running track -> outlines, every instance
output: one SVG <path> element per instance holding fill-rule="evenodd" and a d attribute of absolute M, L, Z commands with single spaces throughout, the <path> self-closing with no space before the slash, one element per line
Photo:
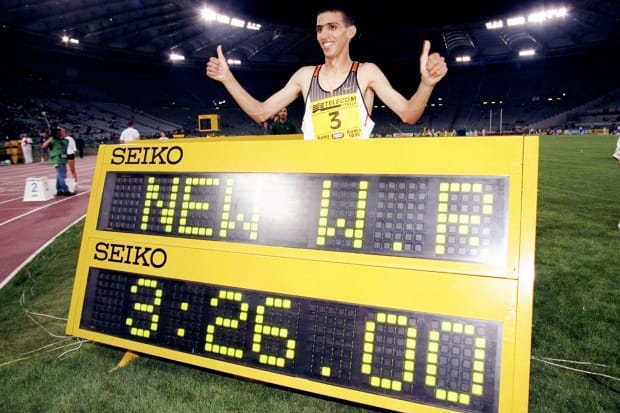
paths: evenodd
<path fill-rule="evenodd" d="M 45 201 L 23 201 L 26 179 L 30 177 L 42 177 L 55 178 L 55 169 L 48 163 L 40 163 L 9 165 L 0 165 L 0 252 L 0 288 L 10 281 L 15 274 L 58 236 L 86 215 L 92 178 L 97 156 L 87 156 L 75 160 L 79 186 L 76 197 L 58 197 Z M 54 194 L 56 187 L 52 187 Z"/>

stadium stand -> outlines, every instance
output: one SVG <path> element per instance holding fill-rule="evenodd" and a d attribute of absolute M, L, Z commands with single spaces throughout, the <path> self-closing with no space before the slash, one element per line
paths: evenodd
<path fill-rule="evenodd" d="M 202 136 L 197 130 L 197 115 L 214 113 L 220 114 L 220 135 L 260 135 L 264 131 L 238 108 L 219 84 L 204 77 L 204 65 L 171 66 L 150 61 L 106 61 L 96 56 L 68 55 L 64 52 L 52 49 L 38 50 L 36 59 L 26 50 L 11 48 L 15 58 L 0 81 L 2 93 L 0 131 L 4 139 L 13 139 L 22 131 L 36 137 L 46 126 L 43 111 L 51 123 L 65 123 L 74 135 L 82 136 L 91 148 L 102 142 L 114 142 L 127 120 L 132 119 L 144 137 L 157 137 L 160 130 L 192 136 Z M 466 66 L 450 65 L 448 76 L 436 87 L 425 113 L 416 125 L 405 125 L 376 98 L 373 114 L 376 124 L 374 135 L 379 136 L 441 134 L 522 133 L 531 129 L 548 133 L 567 130 L 618 130 L 619 84 L 613 55 L 608 64 L 598 65 L 596 77 L 591 75 L 591 55 L 573 55 L 551 59 Z M 282 86 L 293 72 L 289 67 L 266 66 L 259 70 L 237 70 L 238 79 L 258 98 L 265 98 Z M 385 64 L 384 70 L 397 89 L 407 96 L 417 81 L 411 74 L 417 74 L 417 62 Z M 299 98 L 289 109 L 291 119 L 299 125 L 304 105 Z M 587 85 L 574 79 L 587 79 Z"/>

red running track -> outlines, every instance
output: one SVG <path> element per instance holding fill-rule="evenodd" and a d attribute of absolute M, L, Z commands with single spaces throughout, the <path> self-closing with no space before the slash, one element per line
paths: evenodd
<path fill-rule="evenodd" d="M 88 204 L 93 173 L 97 156 L 87 156 L 75 160 L 78 183 L 77 196 L 58 197 L 45 201 L 23 201 L 27 177 L 44 177 L 56 179 L 55 168 L 48 163 L 40 163 L 9 165 L 0 165 L 0 252 L 0 288 L 7 284 L 18 271 L 59 235 L 85 216 Z M 55 194 L 55 186 L 51 189 Z"/>

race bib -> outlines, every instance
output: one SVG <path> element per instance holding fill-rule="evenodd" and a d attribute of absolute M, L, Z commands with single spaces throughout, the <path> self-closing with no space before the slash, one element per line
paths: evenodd
<path fill-rule="evenodd" d="M 362 128 L 359 111 L 358 99 L 355 93 L 350 94 L 340 95 L 326 98 L 312 102 L 312 123 L 316 139 L 339 139 L 362 138 Z"/>

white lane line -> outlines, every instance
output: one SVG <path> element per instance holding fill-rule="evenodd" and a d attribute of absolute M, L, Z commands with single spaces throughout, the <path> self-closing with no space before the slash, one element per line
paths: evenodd
<path fill-rule="evenodd" d="M 3 280 L 0 281 L 0 289 L 4 287 L 23 267 L 31 261 L 43 250 L 53 242 L 53 241 L 86 216 L 86 214 L 84 214 L 66 227 L 60 231 L 53 237 L 22 262 L 20 265 Z"/>
<path fill-rule="evenodd" d="M 23 198 L 23 196 L 21 196 L 19 197 L 13 198 L 2 201 L 0 201 L 0 205 L 4 203 L 12 202 L 18 200 L 22 200 Z"/>
<path fill-rule="evenodd" d="M 22 214 L 14 217 L 2 222 L 0 222 L 0 227 L 22 218 L 26 216 L 44 209 L 62 202 L 70 200 L 68 198 L 64 198 L 49 204 L 45 205 Z M 80 196 L 83 194 L 89 193 L 89 191 L 85 191 L 87 192 L 81 192 L 75 195 L 76 196 Z"/>

